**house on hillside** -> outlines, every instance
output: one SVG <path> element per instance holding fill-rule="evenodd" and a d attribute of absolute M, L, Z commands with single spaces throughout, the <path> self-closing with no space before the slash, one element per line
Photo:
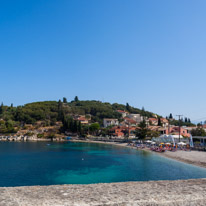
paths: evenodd
<path fill-rule="evenodd" d="M 158 118 L 149 118 L 149 121 L 150 125 L 157 126 L 158 124 Z M 167 127 L 169 125 L 169 121 L 165 118 L 160 118 L 161 123 L 163 127 Z"/>
<path fill-rule="evenodd" d="M 150 125 L 157 126 L 158 124 L 158 119 L 156 118 L 150 118 L 148 119 L 150 124 Z"/>
<path fill-rule="evenodd" d="M 169 121 L 165 118 L 160 118 L 161 123 L 163 127 L 168 127 L 169 123 Z"/>
<path fill-rule="evenodd" d="M 78 115 L 74 117 L 74 120 L 81 122 L 81 124 L 88 124 L 89 123 L 89 119 L 84 116 L 86 115 Z"/>
<path fill-rule="evenodd" d="M 116 110 L 116 112 L 120 113 L 122 116 L 122 118 L 126 117 L 128 114 L 128 112 L 121 110 Z"/>
<path fill-rule="evenodd" d="M 125 117 L 127 117 L 133 120 L 138 124 L 142 121 L 143 121 L 143 117 L 139 114 L 129 114 Z"/>
<path fill-rule="evenodd" d="M 124 119 L 123 123 L 122 121 L 121 124 L 126 126 L 127 125 L 131 126 L 132 125 L 136 126 L 138 123 L 134 120 L 128 117 L 124 117 L 123 119 Z"/>
<path fill-rule="evenodd" d="M 114 126 L 112 125 L 116 126 L 120 124 L 119 123 L 118 119 L 114 119 L 104 118 L 103 120 L 103 124 L 105 128 L 109 126 Z"/>
<path fill-rule="evenodd" d="M 118 126 L 114 126 L 116 127 L 111 128 L 109 132 L 111 136 L 120 137 L 124 137 L 125 133 L 123 132 L 126 131 L 121 128 L 123 127 Z"/>

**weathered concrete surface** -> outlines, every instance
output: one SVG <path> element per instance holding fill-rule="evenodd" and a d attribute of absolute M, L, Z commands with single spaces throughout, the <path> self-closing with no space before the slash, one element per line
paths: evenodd
<path fill-rule="evenodd" d="M 106 184 L 76 185 L 36 186 L 26 187 L 14 187 L 0 188 L 0 206 L 41 206 L 76 206 L 78 205 L 83 206 L 92 205 L 99 206 L 103 205 L 122 206 L 128 205 L 133 206 L 138 206 L 149 205 L 153 206 L 160 205 L 176 205 L 174 206 L 183 205 L 189 205 L 187 206 L 197 205 L 206 206 L 206 179 L 197 179 L 195 180 L 163 181 L 135 182 L 116 183 Z"/>

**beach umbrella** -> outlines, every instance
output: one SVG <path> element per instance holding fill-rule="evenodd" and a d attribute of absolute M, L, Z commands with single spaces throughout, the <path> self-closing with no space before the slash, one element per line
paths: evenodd
<path fill-rule="evenodd" d="M 148 140 L 147 139 L 146 143 L 152 143 L 152 141 Z"/>
<path fill-rule="evenodd" d="M 151 144 L 156 144 L 156 142 L 151 142 Z"/>
<path fill-rule="evenodd" d="M 186 143 L 182 142 L 180 142 L 176 144 L 180 145 L 186 145 Z"/>
<path fill-rule="evenodd" d="M 164 143 L 167 145 L 171 145 L 171 143 Z"/>

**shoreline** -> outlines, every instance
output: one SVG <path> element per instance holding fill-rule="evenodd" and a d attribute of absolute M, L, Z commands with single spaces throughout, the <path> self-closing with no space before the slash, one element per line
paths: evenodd
<path fill-rule="evenodd" d="M 32 186 L 4 187 L 0 187 L 1 196 L 0 197 L 0 206 L 8 205 L 15 206 L 17 205 L 22 206 L 28 205 L 33 206 L 39 205 L 46 206 L 66 206 L 70 205 L 79 206 L 133 206 L 137 205 L 142 206 L 150 205 L 157 206 L 180 206 L 184 205 L 188 206 L 193 205 L 204 206 L 206 201 L 206 178 L 201 178 L 199 179 L 175 180 L 142 181 L 135 181 L 111 183 L 81 184 L 66 184 L 60 185 L 38 186 L 40 185 Z M 87 140 L 73 140 L 69 142 L 83 142 L 90 143 L 105 144 L 139 150 L 136 148 L 126 144 L 128 143 L 106 142 Z M 166 157 L 165 154 L 154 152 L 148 149 L 139 149 L 148 152 L 163 156 L 167 158 L 175 159 L 176 158 Z M 69 141 L 59 141 L 63 143 Z M 186 154 L 191 152 L 184 151 Z M 174 154 L 177 152 L 171 153 Z"/>
<path fill-rule="evenodd" d="M 162 153 L 151 151 L 150 149 L 146 148 L 138 148 L 131 146 L 128 145 L 128 143 L 114 142 L 102 141 L 90 140 L 82 140 L 78 139 L 70 140 L 60 140 L 54 139 L 53 141 L 49 139 L 37 139 L 37 140 L 17 141 L 0 141 L 1 142 L 56 142 L 60 143 L 71 142 L 77 142 L 94 143 L 111 145 L 115 146 L 128 148 L 138 150 L 140 150 L 152 153 L 158 155 L 181 162 L 204 168 L 206 168 L 206 152 L 202 151 L 183 151 L 179 150 L 175 152 L 165 151 L 167 152 Z"/>
<path fill-rule="evenodd" d="M 141 148 L 136 149 L 138 148 L 132 146 L 128 146 L 127 143 L 108 142 L 95 141 L 89 140 L 73 140 L 70 142 L 79 142 L 94 143 L 107 144 L 122 147 L 138 150 L 140 150 L 153 153 L 154 154 L 162 156 L 166 158 L 172 159 L 177 161 L 182 162 L 196 166 L 204 168 L 206 168 L 206 152 L 200 151 L 179 151 L 173 152 L 167 151 L 163 153 L 155 152 L 147 148 L 139 149 Z M 204 159 L 205 157 L 205 161 L 200 161 L 199 162 L 198 157 L 201 153 L 202 156 L 205 156 L 201 158 Z M 191 159 L 192 155 L 196 156 L 193 159 L 192 157 Z M 184 157 L 184 155 L 187 155 L 190 157 Z M 187 154 L 191 154 L 189 155 Z M 195 158 L 196 157 L 198 158 Z"/>

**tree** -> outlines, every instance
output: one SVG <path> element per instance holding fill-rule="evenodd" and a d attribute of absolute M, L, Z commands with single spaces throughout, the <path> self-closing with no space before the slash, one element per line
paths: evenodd
<path fill-rule="evenodd" d="M 160 118 L 158 118 L 158 126 L 162 126 L 162 123 Z"/>
<path fill-rule="evenodd" d="M 52 142 L 53 140 L 53 139 L 57 136 L 53 133 L 50 133 L 48 136 L 49 140 L 50 138 Z"/>
<path fill-rule="evenodd" d="M 90 125 L 89 129 L 92 133 L 93 134 L 97 134 L 97 132 L 100 128 L 100 127 L 99 123 L 94 123 Z"/>
<path fill-rule="evenodd" d="M 66 97 L 63 97 L 63 103 L 67 103 L 67 101 Z"/>
<path fill-rule="evenodd" d="M 78 123 L 78 132 L 81 136 L 82 132 L 82 126 L 80 120 Z"/>
<path fill-rule="evenodd" d="M 202 121 L 196 125 L 199 127 L 203 126 L 202 125 Z"/>
<path fill-rule="evenodd" d="M 77 102 L 79 101 L 78 96 L 75 96 L 74 101 Z"/>
<path fill-rule="evenodd" d="M 160 136 L 160 132 L 159 131 L 155 131 L 149 130 L 148 129 L 147 136 L 152 138 L 153 137 L 159 137 Z"/>
<path fill-rule="evenodd" d="M 0 114 L 3 114 L 4 108 L 3 107 L 3 103 L 2 101 L 0 108 Z"/>
<path fill-rule="evenodd" d="M 173 117 L 172 112 L 171 114 L 170 112 L 169 119 L 173 119 Z"/>
<path fill-rule="evenodd" d="M 188 121 L 187 117 L 185 117 L 185 123 L 189 122 Z"/>
<path fill-rule="evenodd" d="M 63 110 L 63 106 L 61 100 L 59 100 L 58 103 L 58 118 L 59 120 L 63 120 L 64 114 Z"/>
<path fill-rule="evenodd" d="M 78 124 L 76 120 L 74 120 L 73 127 L 73 132 L 76 133 L 78 132 Z"/>
<path fill-rule="evenodd" d="M 126 109 L 129 113 L 131 111 L 131 107 L 130 107 L 129 103 L 126 103 Z"/>
<path fill-rule="evenodd" d="M 147 126 L 145 120 L 141 121 L 143 122 L 139 122 L 141 123 L 139 124 L 137 129 L 136 130 L 136 137 L 138 137 L 138 139 L 145 139 L 147 135 L 148 131 Z"/>
<path fill-rule="evenodd" d="M 202 128 L 195 128 L 197 129 L 193 129 L 191 132 L 192 136 L 206 136 L 206 133 L 204 129 Z"/>

